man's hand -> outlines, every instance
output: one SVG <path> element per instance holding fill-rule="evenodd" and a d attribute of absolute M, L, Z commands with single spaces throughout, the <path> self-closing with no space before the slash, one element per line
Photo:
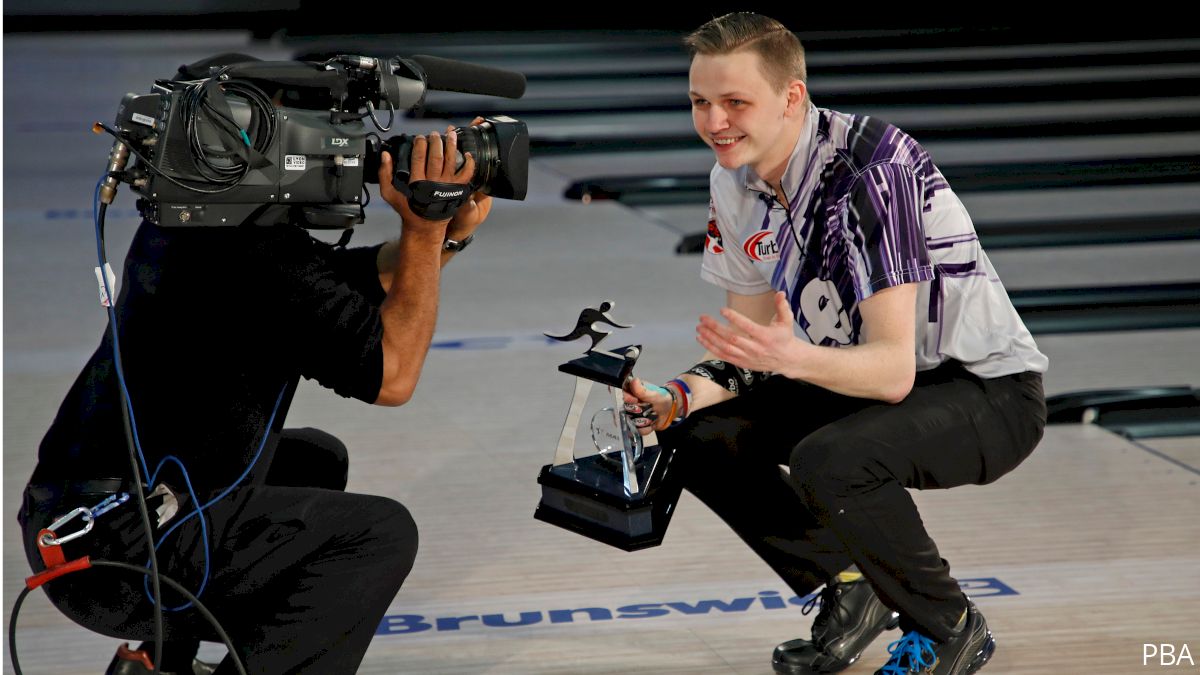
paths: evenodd
<path fill-rule="evenodd" d="M 422 180 L 458 184 L 467 184 L 475 173 L 475 160 L 467 153 L 463 166 L 455 171 L 457 151 L 457 134 L 450 130 L 444 140 L 436 131 L 428 136 L 418 136 L 414 139 L 410 165 L 410 185 Z M 406 197 L 394 189 L 391 183 L 393 160 L 389 152 L 384 151 L 381 156 L 379 172 L 380 195 L 399 214 L 406 225 L 436 224 L 444 227 L 450 220 L 429 221 L 413 212 Z"/>
<path fill-rule="evenodd" d="M 741 368 L 787 374 L 798 358 L 799 344 L 793 332 L 794 316 L 785 293 L 778 291 L 775 295 L 775 315 L 767 325 L 761 325 L 733 309 L 726 307 L 721 310 L 721 314 L 730 324 L 722 324 L 710 316 L 702 315 L 697 330 L 697 341 L 716 357 Z"/>
<path fill-rule="evenodd" d="M 673 400 L 671 394 L 666 388 L 647 383 L 637 378 L 630 377 L 624 387 L 625 412 L 632 418 L 640 434 L 644 436 L 656 430 L 663 430 L 671 423 L 670 414 Z"/>
<path fill-rule="evenodd" d="M 460 208 L 451 220 L 448 229 L 448 236 L 460 241 L 470 235 L 488 216 L 492 207 L 492 197 L 480 191 L 471 194 L 469 201 Z M 478 126 L 484 122 L 484 118 L 476 117 L 469 126 Z M 448 136 L 454 127 L 447 127 Z"/>

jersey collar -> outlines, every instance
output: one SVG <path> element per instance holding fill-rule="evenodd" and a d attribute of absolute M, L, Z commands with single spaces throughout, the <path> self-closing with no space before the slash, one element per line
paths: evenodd
<path fill-rule="evenodd" d="M 782 180 L 783 186 L 790 194 L 798 188 L 811 158 L 817 149 L 817 136 L 819 111 L 810 101 L 804 127 L 799 135 L 795 146 L 789 158 Z M 749 164 L 740 168 L 744 189 L 774 196 L 775 192 L 774 188 L 758 175 Z"/>

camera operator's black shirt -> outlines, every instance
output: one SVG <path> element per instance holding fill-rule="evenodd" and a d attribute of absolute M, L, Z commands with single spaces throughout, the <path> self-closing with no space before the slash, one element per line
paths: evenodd
<path fill-rule="evenodd" d="M 376 261 L 378 248 L 336 249 L 294 226 L 255 227 L 163 228 L 145 222 L 138 229 L 127 256 L 117 307 L 123 370 L 143 451 L 151 473 L 164 456 L 173 455 L 185 462 L 200 498 L 231 483 L 241 474 L 256 451 L 276 403 L 282 397 L 273 428 L 280 429 L 300 375 L 311 378 L 345 396 L 374 402 L 382 382 L 382 327 L 378 308 L 386 296 L 379 282 Z M 33 481 L 131 477 L 109 332 L 107 328 L 100 345 L 73 385 L 42 442 Z M 165 468 L 160 479 L 183 488 L 177 468 Z"/>

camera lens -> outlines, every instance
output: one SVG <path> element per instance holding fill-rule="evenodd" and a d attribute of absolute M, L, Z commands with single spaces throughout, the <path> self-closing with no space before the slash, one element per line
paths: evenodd
<path fill-rule="evenodd" d="M 466 158 L 461 154 L 470 152 L 475 159 L 475 172 L 469 184 L 471 190 L 506 199 L 524 199 L 527 187 L 529 152 L 528 133 L 524 123 L 504 116 L 488 119 L 476 126 L 456 127 L 459 155 L 456 159 L 456 170 L 461 168 Z M 415 136 L 401 135 L 385 140 L 375 137 L 369 138 L 364 165 L 364 182 L 376 182 L 381 153 L 385 150 L 391 154 L 394 164 L 392 182 L 395 187 L 408 182 L 411 176 L 410 165 L 412 145 Z"/>
<path fill-rule="evenodd" d="M 486 193 L 490 193 L 493 175 L 498 165 L 498 151 L 495 139 L 495 131 L 491 123 L 486 121 L 479 125 L 467 127 L 459 127 L 455 129 L 458 135 L 458 146 L 460 154 L 470 152 L 475 159 L 475 174 L 471 181 L 472 187 L 477 190 L 481 188 Z M 464 158 L 460 157 L 456 168 L 461 168 Z"/>

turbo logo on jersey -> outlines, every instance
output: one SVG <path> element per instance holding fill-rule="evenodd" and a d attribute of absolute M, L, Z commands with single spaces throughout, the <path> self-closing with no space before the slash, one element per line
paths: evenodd
<path fill-rule="evenodd" d="M 775 240 L 774 232 L 769 230 L 763 230 L 751 236 L 743 245 L 743 249 L 750 258 L 757 262 L 770 262 L 779 260 L 780 256 L 779 246 Z"/>

